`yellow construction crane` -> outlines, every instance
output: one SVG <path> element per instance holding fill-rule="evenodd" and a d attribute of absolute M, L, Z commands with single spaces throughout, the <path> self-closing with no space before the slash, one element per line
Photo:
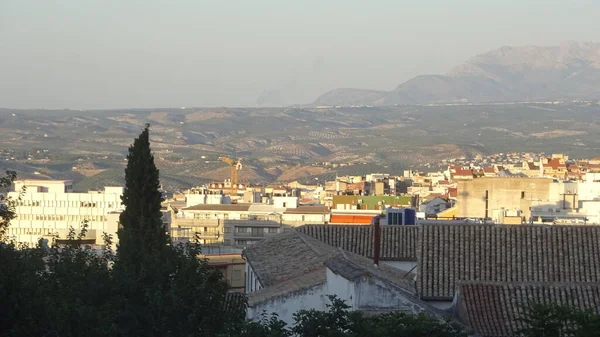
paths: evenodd
<path fill-rule="evenodd" d="M 226 163 L 230 166 L 231 174 L 231 190 L 230 195 L 233 202 L 233 197 L 237 195 L 238 173 L 242 168 L 242 165 L 241 160 L 239 157 L 236 162 L 236 160 L 226 157 L 219 157 L 219 161 L 220 160 Z"/>

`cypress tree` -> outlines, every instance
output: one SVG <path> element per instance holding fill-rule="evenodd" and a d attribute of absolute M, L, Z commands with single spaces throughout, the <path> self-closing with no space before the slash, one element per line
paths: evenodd
<path fill-rule="evenodd" d="M 160 190 L 159 171 L 154 162 L 154 157 L 150 149 L 149 136 L 149 125 L 147 124 L 142 132 L 129 149 L 127 166 L 125 170 L 125 188 L 122 199 L 125 209 L 120 216 L 119 244 L 118 251 L 119 258 L 122 262 L 136 264 L 141 263 L 143 256 L 163 249 L 168 244 L 168 238 L 162 221 L 161 204 L 163 200 Z"/>
<path fill-rule="evenodd" d="M 121 213 L 118 250 L 112 273 L 114 288 L 109 307 L 113 309 L 114 316 L 111 320 L 111 328 L 118 332 L 117 336 L 139 337 L 154 336 L 215 336 L 232 318 L 223 313 L 227 290 L 227 284 L 219 270 L 210 267 L 205 260 L 199 258 L 200 251 L 199 246 L 192 244 L 183 246 L 170 244 L 170 239 L 162 223 L 161 204 L 163 200 L 159 188 L 159 172 L 155 165 L 149 142 L 149 125 L 143 131 L 129 149 L 128 162 L 125 172 L 126 183 L 122 201 L 125 206 L 125 211 Z"/>

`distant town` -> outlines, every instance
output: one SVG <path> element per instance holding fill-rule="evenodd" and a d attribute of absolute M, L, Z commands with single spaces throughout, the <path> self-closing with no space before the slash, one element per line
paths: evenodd
<path fill-rule="evenodd" d="M 314 179 L 312 183 L 293 181 L 282 184 L 255 185 L 239 181 L 239 173 L 244 170 L 243 158 L 219 157 L 230 169 L 230 178 L 179 191 L 163 191 L 163 224 L 174 243 L 199 243 L 209 264 L 221 270 L 232 292 L 247 293 L 249 301 L 248 318 L 255 318 L 261 312 L 283 306 L 295 307 L 306 295 L 300 291 L 330 281 L 327 273 L 305 280 L 298 290 L 281 290 L 280 278 L 300 281 L 304 276 L 290 269 L 282 275 L 267 268 L 268 265 L 289 264 L 297 255 L 313 259 L 317 264 L 296 267 L 319 270 L 324 263 L 326 270 L 344 275 L 343 269 L 350 265 L 372 275 L 381 282 L 402 283 L 385 288 L 386 296 L 397 296 L 407 290 L 408 278 L 416 278 L 421 299 L 410 304 L 415 311 L 433 313 L 437 310 L 453 310 L 454 289 L 462 289 L 464 302 L 475 296 L 467 285 L 460 285 L 449 275 L 439 276 L 435 263 L 419 254 L 433 254 L 433 259 L 447 259 L 453 247 L 440 246 L 443 235 L 452 235 L 452 245 L 487 255 L 495 248 L 468 248 L 476 242 L 479 235 L 485 235 L 488 245 L 511 244 L 487 237 L 492 235 L 513 240 L 544 240 L 545 235 L 534 231 L 544 228 L 551 235 L 578 235 L 588 227 L 593 238 L 600 237 L 600 158 L 572 159 L 566 154 L 515 153 L 444 159 L 435 171 L 404 170 L 401 174 L 376 173 L 353 176 L 338 176 L 331 180 Z M 117 238 L 123 186 L 111 186 L 85 193 L 75 192 L 70 180 L 19 179 L 7 197 L 17 201 L 16 216 L 8 230 L 8 235 L 16 241 L 30 246 L 42 242 L 66 243 L 70 227 L 78 227 L 83 221 L 90 226 L 78 243 L 91 249 L 105 249 L 103 236 L 106 232 Z M 477 328 L 478 311 L 472 307 L 468 313 L 471 325 Z M 350 257 L 333 258 L 335 249 L 347 250 Z M 380 309 L 398 306 L 380 298 Z M 46 152 L 41 149 L 30 156 L 42 161 Z M 385 265 L 386 274 L 372 268 L 372 263 Z M 533 256 L 542 251 L 519 247 Z M 497 280 L 493 271 L 486 280 Z M 293 317 L 283 315 L 284 321 L 291 322 Z M 2 155 L 10 159 L 11 153 L 4 151 Z M 523 278 L 524 283 L 536 278 Z M 116 249 L 117 241 L 109 249 Z M 526 232 L 515 232 L 522 227 Z M 356 308 L 367 306 L 359 303 Z"/>

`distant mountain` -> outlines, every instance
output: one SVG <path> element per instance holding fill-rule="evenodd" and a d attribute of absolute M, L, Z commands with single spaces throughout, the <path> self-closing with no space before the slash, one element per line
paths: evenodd
<path fill-rule="evenodd" d="M 373 105 L 418 104 L 461 101 L 478 102 L 493 102 L 556 99 L 600 99 L 600 43 L 578 42 L 564 42 L 560 46 L 544 47 L 535 46 L 513 47 L 503 47 L 472 58 L 463 64 L 456 67 L 445 75 L 423 75 L 410 79 L 389 92 L 357 89 L 335 89 L 317 98 L 313 105 Z"/>

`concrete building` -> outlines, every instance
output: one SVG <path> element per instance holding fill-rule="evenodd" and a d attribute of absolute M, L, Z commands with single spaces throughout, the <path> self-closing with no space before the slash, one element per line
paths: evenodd
<path fill-rule="evenodd" d="M 51 241 L 57 234 L 60 239 L 65 239 L 71 226 L 78 230 L 83 222 L 87 220 L 89 227 L 82 243 L 91 246 L 104 244 L 103 233 L 111 234 L 115 243 L 118 239 L 117 235 L 119 214 L 123 209 L 121 198 L 123 187 L 105 187 L 104 191 L 90 191 L 86 193 L 73 193 L 73 181 L 43 180 L 17 180 L 14 184 L 14 191 L 7 194 L 14 200 L 21 199 L 17 201 L 16 211 L 17 217 L 12 221 L 7 234 L 18 242 L 26 243 L 31 246 L 36 245 L 40 238 Z"/>
<path fill-rule="evenodd" d="M 247 314 L 249 319 L 258 319 L 264 310 L 267 314 L 277 313 L 281 319 L 289 324 L 293 323 L 293 314 L 299 310 L 306 309 L 326 310 L 329 301 L 327 295 L 335 295 L 351 306 L 350 310 L 370 312 L 393 311 L 401 311 L 413 313 L 427 313 L 441 316 L 441 312 L 420 300 L 414 293 L 414 275 L 382 264 L 375 267 L 372 260 L 326 244 L 307 235 L 295 231 L 291 231 L 264 240 L 245 250 L 246 263 L 246 291 L 248 295 L 248 307 Z"/>
<path fill-rule="evenodd" d="M 480 178 L 469 181 L 459 181 L 457 201 L 457 217 L 480 218 L 488 217 L 497 223 L 503 223 L 503 218 L 517 212 L 524 222 L 545 223 L 565 222 L 600 223 L 595 204 L 584 202 L 600 200 L 600 182 L 594 181 L 592 175 L 589 181 L 565 181 L 549 178 Z M 589 208 L 590 218 L 587 214 Z"/>
<path fill-rule="evenodd" d="M 172 237 L 177 240 L 188 240 L 196 238 L 201 244 L 210 245 L 219 245 L 245 247 L 253 244 L 267 237 L 272 236 L 294 227 L 307 224 L 321 224 L 330 222 L 330 209 L 325 206 L 299 206 L 297 197 L 273 197 L 271 204 L 250 204 L 246 203 L 230 204 L 200 204 L 180 209 L 172 220 L 171 229 Z"/>
<path fill-rule="evenodd" d="M 345 195 L 335 195 L 333 198 L 333 205 L 332 209 L 339 210 L 383 210 L 387 207 L 397 207 L 410 206 L 411 202 L 411 196 L 367 196 Z"/>
<path fill-rule="evenodd" d="M 458 185 L 457 208 L 457 217 L 480 218 L 491 217 L 494 210 L 521 210 L 528 219 L 531 215 L 531 207 L 535 205 L 546 204 L 551 202 L 556 203 L 557 200 L 551 200 L 550 195 L 550 187 L 553 183 L 553 179 L 531 178 L 480 178 L 469 181 L 460 181 Z"/>

